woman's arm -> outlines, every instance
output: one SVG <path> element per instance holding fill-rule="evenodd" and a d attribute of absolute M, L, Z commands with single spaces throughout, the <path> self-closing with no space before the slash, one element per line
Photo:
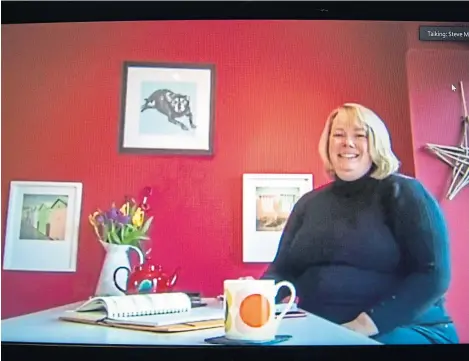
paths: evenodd
<path fill-rule="evenodd" d="M 397 242 L 400 246 L 401 252 L 408 274 L 396 290 L 391 291 L 388 297 L 365 312 L 376 326 L 380 334 L 388 332 L 398 326 L 408 324 L 423 313 L 439 299 L 444 295 L 448 288 L 451 274 L 450 269 L 450 260 L 449 239 L 446 221 L 437 202 L 424 187 L 420 182 L 412 178 L 402 177 L 394 183 L 398 187 L 398 194 L 389 206 L 389 221 Z"/>
<path fill-rule="evenodd" d="M 260 278 L 263 279 L 273 279 L 277 282 L 284 280 L 289 281 L 293 283 L 295 278 L 295 273 L 290 264 L 288 264 L 287 257 L 289 253 L 292 242 L 297 232 L 300 228 L 302 224 L 306 203 L 311 198 L 312 192 L 310 192 L 300 198 L 293 208 L 291 213 L 283 230 L 276 255 L 272 263 L 268 267 L 264 273 Z M 280 300 L 290 295 L 287 288 L 281 288 L 278 295 L 277 299 Z"/>

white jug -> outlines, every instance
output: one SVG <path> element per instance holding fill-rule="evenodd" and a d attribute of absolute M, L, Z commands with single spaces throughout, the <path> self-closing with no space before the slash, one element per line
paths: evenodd
<path fill-rule="evenodd" d="M 140 266 L 144 263 L 144 256 L 141 250 L 135 246 L 112 244 L 100 241 L 106 251 L 106 255 L 104 261 L 96 290 L 95 296 L 120 296 L 125 294 L 117 288 L 114 281 L 114 273 L 117 268 L 123 266 L 132 269 L 130 264 L 129 253 L 132 250 L 138 253 Z M 116 282 L 120 285 L 127 285 L 127 280 L 128 276 L 126 272 L 118 272 L 116 275 Z"/>

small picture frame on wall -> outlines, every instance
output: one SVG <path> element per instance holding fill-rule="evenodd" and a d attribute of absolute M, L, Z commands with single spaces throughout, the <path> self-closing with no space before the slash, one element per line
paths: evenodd
<path fill-rule="evenodd" d="M 243 263 L 269 263 L 273 261 L 278 249 L 279 241 L 286 223 L 295 204 L 301 196 L 313 189 L 313 174 L 243 174 Z"/>
<path fill-rule="evenodd" d="M 120 153 L 189 155 L 208 156 L 213 155 L 215 81 L 215 66 L 210 64 L 151 63 L 139 62 L 125 62 L 123 69 L 123 81 L 121 101 L 121 113 L 119 137 L 119 149 Z"/>
<path fill-rule="evenodd" d="M 70 182 L 12 181 L 10 185 L 10 192 L 7 213 L 3 267 L 4 270 L 47 272 L 76 272 L 78 242 L 82 197 L 82 183 Z"/>

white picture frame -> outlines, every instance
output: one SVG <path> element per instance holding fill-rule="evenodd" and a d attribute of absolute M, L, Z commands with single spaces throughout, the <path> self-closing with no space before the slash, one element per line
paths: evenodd
<path fill-rule="evenodd" d="M 76 182 L 11 181 L 10 185 L 9 204 L 8 204 L 3 265 L 4 270 L 46 272 L 76 272 L 77 256 L 83 184 Z"/>
<path fill-rule="evenodd" d="M 243 174 L 243 263 L 269 263 L 273 261 L 276 254 L 283 229 L 293 206 L 302 195 L 313 190 L 313 174 Z"/>

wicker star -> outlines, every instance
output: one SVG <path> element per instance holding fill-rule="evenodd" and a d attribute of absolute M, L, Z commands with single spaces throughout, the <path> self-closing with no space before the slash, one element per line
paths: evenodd
<path fill-rule="evenodd" d="M 462 139 L 459 146 L 449 146 L 433 144 L 427 144 L 427 148 L 435 154 L 439 158 L 452 168 L 452 178 L 446 197 L 451 200 L 466 186 L 469 184 L 469 119 L 462 81 L 460 83 L 464 114 L 462 121 L 463 125 L 462 130 Z"/>

